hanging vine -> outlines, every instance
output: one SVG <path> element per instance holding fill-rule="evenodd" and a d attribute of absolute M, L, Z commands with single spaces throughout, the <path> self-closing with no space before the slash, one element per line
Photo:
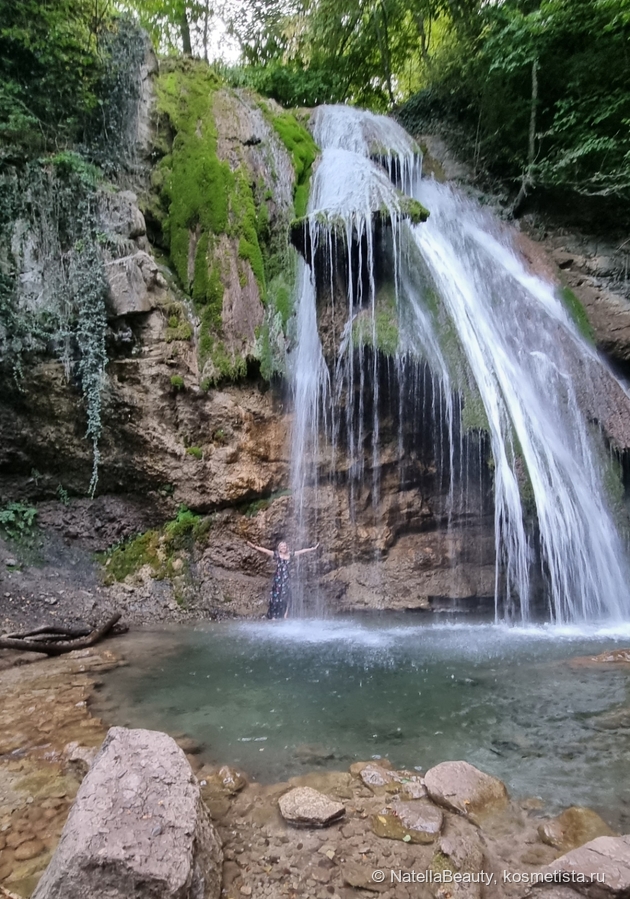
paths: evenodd
<path fill-rule="evenodd" d="M 11 371 L 19 387 L 24 377 L 24 367 L 31 352 L 51 350 L 64 364 L 68 379 L 80 385 L 87 416 L 86 435 L 93 445 L 93 468 L 88 492 L 94 496 L 98 478 L 99 442 L 101 434 L 101 391 L 107 359 L 105 340 L 107 328 L 106 305 L 107 285 L 99 243 L 103 238 L 98 225 L 98 182 L 96 170 L 76 154 L 65 153 L 51 159 L 30 163 L 21 170 L 5 173 L 0 179 L 0 364 Z M 28 289 L 19 283 L 20 262 L 27 252 L 37 255 L 38 279 Z"/>

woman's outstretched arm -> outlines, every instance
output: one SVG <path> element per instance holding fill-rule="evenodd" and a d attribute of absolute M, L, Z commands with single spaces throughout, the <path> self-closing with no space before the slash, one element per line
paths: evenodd
<path fill-rule="evenodd" d="M 295 552 L 294 555 L 297 556 L 313 552 L 317 550 L 320 544 L 319 545 L 319 541 L 315 546 L 302 549 Z"/>
<path fill-rule="evenodd" d="M 250 541 L 247 541 L 247 544 L 254 549 L 268 556 L 273 557 L 274 553 L 273 551 L 263 547 L 255 544 Z"/>

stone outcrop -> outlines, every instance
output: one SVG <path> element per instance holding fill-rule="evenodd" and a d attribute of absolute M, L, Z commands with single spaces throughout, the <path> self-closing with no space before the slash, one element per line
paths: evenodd
<path fill-rule="evenodd" d="M 106 894 L 110 899 L 159 896 L 163 899 L 217 899 L 220 894 L 222 854 L 220 843 L 201 798 L 199 786 L 183 753 L 171 738 L 157 732 L 112 727 L 80 788 L 55 853 L 34 894 L 35 899 L 87 899 Z"/>
<path fill-rule="evenodd" d="M 475 818 L 507 807 L 508 797 L 506 787 L 500 780 L 477 769 L 465 761 L 442 762 L 428 771 L 424 777 L 425 786 L 431 799 L 439 805 L 468 817 Z"/>

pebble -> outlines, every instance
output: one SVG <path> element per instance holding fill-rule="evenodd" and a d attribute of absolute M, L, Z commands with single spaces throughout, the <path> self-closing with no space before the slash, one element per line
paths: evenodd
<path fill-rule="evenodd" d="M 23 843 L 14 850 L 14 858 L 18 861 L 24 861 L 32 859 L 39 855 L 44 849 L 44 844 L 38 839 L 36 838 Z"/>

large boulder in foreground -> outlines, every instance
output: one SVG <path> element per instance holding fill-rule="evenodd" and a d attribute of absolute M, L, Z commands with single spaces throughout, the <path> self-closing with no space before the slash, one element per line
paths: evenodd
<path fill-rule="evenodd" d="M 424 781 L 429 796 L 435 803 L 448 809 L 472 818 L 500 810 L 508 804 L 508 793 L 502 781 L 479 770 L 465 761 L 453 761 L 440 763 L 425 774 Z"/>
<path fill-rule="evenodd" d="M 183 752 L 169 735 L 154 731 L 113 727 L 109 732 L 79 790 L 55 853 L 31 899 L 147 899 L 216 899 L 220 895 L 222 856 L 221 846 L 201 797 L 200 789 Z"/>
<path fill-rule="evenodd" d="M 619 837 L 601 836 L 582 846 L 563 855 L 541 872 L 541 881 L 537 886 L 542 887 L 553 886 L 554 883 L 570 883 L 572 888 L 592 899 L 606 899 L 606 897 L 618 897 L 624 899 L 630 895 L 630 834 Z"/>

